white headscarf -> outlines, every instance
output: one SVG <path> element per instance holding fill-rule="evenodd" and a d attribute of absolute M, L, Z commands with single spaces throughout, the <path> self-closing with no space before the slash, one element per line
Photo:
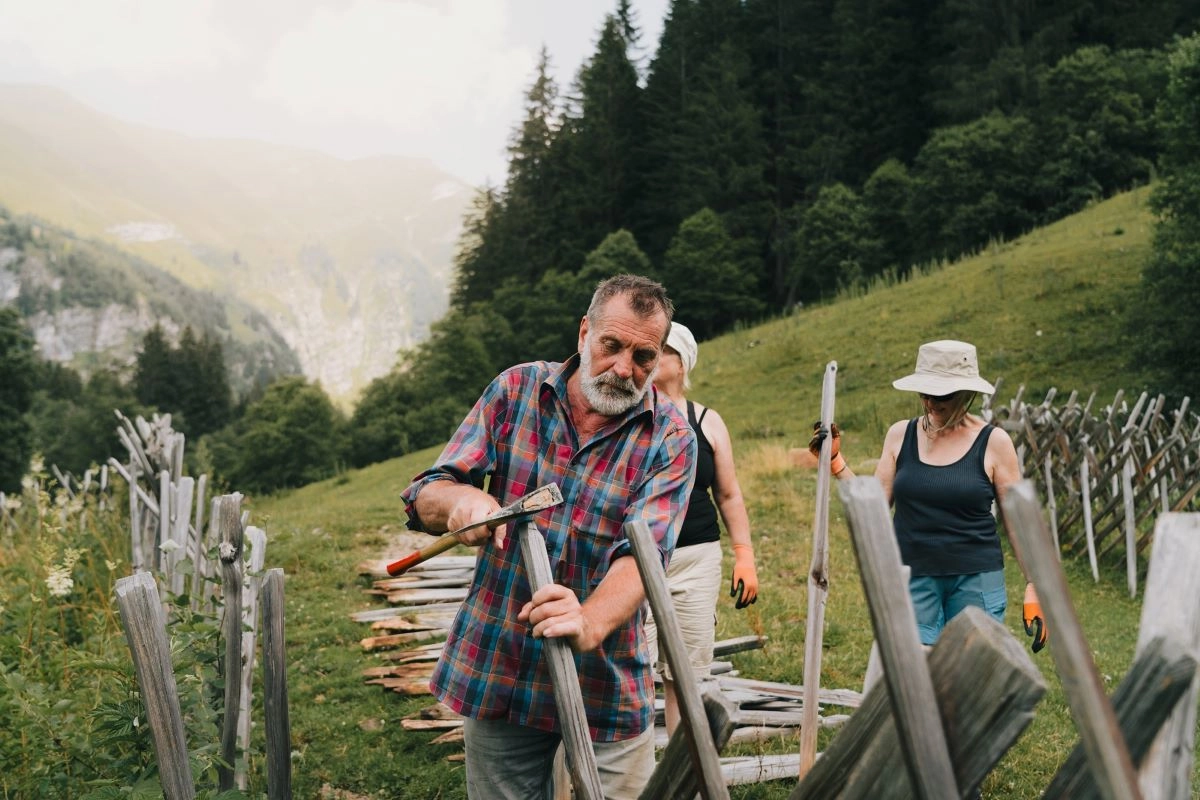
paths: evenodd
<path fill-rule="evenodd" d="M 697 344 L 692 332 L 684 325 L 673 320 L 666 344 L 679 354 L 684 368 L 685 376 L 691 372 L 696 363 L 698 355 Z"/>

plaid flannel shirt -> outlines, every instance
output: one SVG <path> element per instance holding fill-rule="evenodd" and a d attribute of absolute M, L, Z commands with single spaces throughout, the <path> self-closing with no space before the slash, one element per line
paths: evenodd
<path fill-rule="evenodd" d="M 579 442 L 568 412 L 567 379 L 580 363 L 577 355 L 565 363 L 536 362 L 511 368 L 492 381 L 430 470 L 420 473 L 403 493 L 410 529 L 423 530 L 413 504 L 422 487 L 435 480 L 452 480 L 482 488 L 489 475 L 488 490 L 503 507 L 545 483 L 558 482 L 565 502 L 537 514 L 533 520 L 544 535 L 555 582 L 569 587 L 583 603 L 607 573 L 610 562 L 631 552 L 621 527 L 627 521 L 640 518 L 650 527 L 664 562 L 674 546 L 694 479 L 695 434 L 676 408 L 652 388 L 641 403 L 603 427 L 589 442 Z M 542 640 L 533 638 L 516 615 L 532 595 L 515 541 L 500 550 L 490 540 L 480 547 L 471 589 L 455 619 L 431 681 L 432 693 L 458 713 L 478 719 L 498 719 L 544 730 L 558 730 L 557 712 Z M 575 655 L 591 736 L 596 742 L 633 738 L 651 725 L 654 693 L 644 629 L 645 603 L 631 618 L 611 633 L 596 651 Z"/>

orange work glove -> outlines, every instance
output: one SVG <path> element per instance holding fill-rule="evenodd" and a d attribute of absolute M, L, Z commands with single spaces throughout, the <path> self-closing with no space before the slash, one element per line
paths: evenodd
<path fill-rule="evenodd" d="M 846 468 L 846 463 L 840 452 L 840 431 L 836 423 L 831 423 L 832 438 L 831 451 L 831 473 L 836 476 Z M 821 425 L 820 421 L 816 421 L 813 426 L 814 434 L 807 447 L 811 453 L 819 458 L 822 444 L 828 433 Z"/>
<path fill-rule="evenodd" d="M 758 580 L 755 566 L 753 548 L 747 544 L 733 544 L 735 562 L 732 575 L 730 596 L 737 598 L 735 602 L 735 608 L 742 609 L 756 602 L 758 591 Z"/>
<path fill-rule="evenodd" d="M 1033 637 L 1031 648 L 1033 653 L 1037 653 L 1044 648 L 1048 637 L 1048 631 L 1039 600 L 1033 585 L 1028 583 L 1025 590 L 1023 605 L 1023 621 L 1026 634 Z"/>

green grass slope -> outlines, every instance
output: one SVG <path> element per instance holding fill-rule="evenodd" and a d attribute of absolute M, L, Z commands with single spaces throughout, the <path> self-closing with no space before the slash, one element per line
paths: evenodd
<path fill-rule="evenodd" d="M 771 637 L 767 649 L 734 656 L 735 666 L 751 677 L 802 683 L 807 581 L 816 476 L 788 465 L 787 449 L 805 444 L 819 408 L 823 369 L 829 360 L 839 361 L 838 418 L 846 428 L 844 449 L 852 464 L 865 472 L 878 452 L 886 425 L 915 411 L 910 398 L 890 388 L 890 381 L 909 371 L 919 343 L 936 338 L 962 338 L 978 344 L 985 376 L 1004 379 L 999 401 L 1008 400 L 1021 382 L 1034 397 L 1048 389 L 1096 391 L 1102 401 L 1118 388 L 1141 389 L 1140 376 L 1126 369 L 1118 318 L 1148 253 L 1152 228 L 1145 190 L 1126 194 L 1022 239 L 893 287 L 759 325 L 701 345 L 693 397 L 718 408 L 730 426 L 753 527 L 761 582 L 760 602 L 742 612 L 723 596 L 719 608 L 719 637 L 758 632 Z M 404 732 L 397 721 L 430 702 L 428 698 L 407 700 L 363 684 L 361 669 L 382 662 L 358 648 L 367 626 L 349 621 L 351 611 L 376 606 L 354 568 L 363 558 L 378 558 L 404 520 L 397 494 L 437 453 L 431 449 L 280 496 L 253 501 L 254 516 L 272 539 L 267 561 L 287 570 L 287 619 L 297 796 L 316 796 L 323 784 L 373 797 L 456 798 L 465 796 L 462 765 L 444 760 L 459 747 L 429 745 L 430 734 Z M 822 679 L 824 686 L 861 689 L 872 633 L 841 508 L 834 499 L 831 526 L 831 585 L 826 614 Z M 1078 738 L 1047 650 L 1033 658 L 1051 686 L 1031 726 L 983 787 L 985 797 L 1036 798 Z M 1109 563 L 1098 585 L 1075 563 L 1066 567 L 1099 670 L 1111 692 L 1130 664 L 1138 623 L 1139 603 L 1125 596 L 1121 569 Z M 1009 557 L 1009 629 L 1022 640 L 1019 603 L 1022 580 Z M 733 789 L 735 798 L 785 798 L 793 783 L 777 782 Z M 745 749 L 796 753 L 796 739 Z"/>

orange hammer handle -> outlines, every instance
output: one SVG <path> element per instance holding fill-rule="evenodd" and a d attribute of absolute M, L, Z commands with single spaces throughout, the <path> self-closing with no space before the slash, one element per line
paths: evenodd
<path fill-rule="evenodd" d="M 447 533 L 437 539 L 429 545 L 398 560 L 387 565 L 387 573 L 391 576 L 398 576 L 414 566 L 450 549 L 459 543 L 455 533 Z"/>

